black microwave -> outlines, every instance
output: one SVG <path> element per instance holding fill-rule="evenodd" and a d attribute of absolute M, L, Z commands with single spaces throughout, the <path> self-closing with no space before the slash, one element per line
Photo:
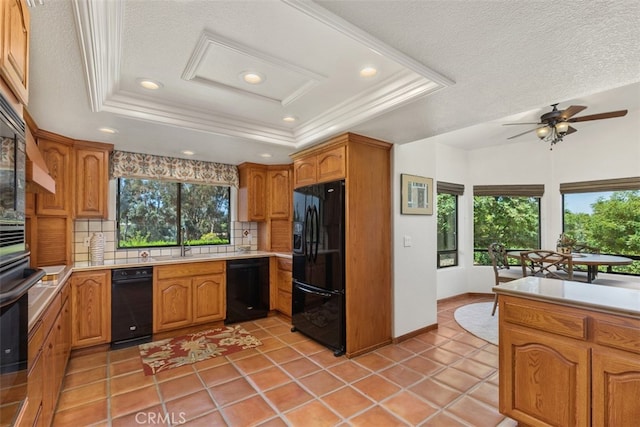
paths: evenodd
<path fill-rule="evenodd" d="M 24 255 L 26 251 L 25 238 L 25 204 L 26 182 L 25 123 L 1 94 L 0 95 L 0 224 L 0 266 L 20 255 Z"/>

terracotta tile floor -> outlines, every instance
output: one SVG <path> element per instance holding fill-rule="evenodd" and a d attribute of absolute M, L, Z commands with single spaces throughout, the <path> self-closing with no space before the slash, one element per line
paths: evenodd
<path fill-rule="evenodd" d="M 291 333 L 287 318 L 274 317 L 243 323 L 244 327 L 264 342 L 258 348 L 174 369 L 155 376 L 144 376 L 136 347 L 73 357 L 69 362 L 53 426 L 73 426 L 96 425 L 102 426 L 175 425 L 200 426 L 385 426 L 516 426 L 515 422 L 497 412 L 498 392 L 497 347 L 473 336 L 459 327 L 452 316 L 457 306 L 490 299 L 486 297 L 465 297 L 438 303 L 438 329 L 353 359 L 333 356 L 332 352 L 298 333 Z"/>

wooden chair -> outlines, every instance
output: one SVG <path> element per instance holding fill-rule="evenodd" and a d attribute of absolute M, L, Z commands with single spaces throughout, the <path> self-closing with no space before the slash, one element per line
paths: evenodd
<path fill-rule="evenodd" d="M 521 271 L 518 269 L 511 269 L 509 265 L 505 248 L 503 244 L 497 243 L 492 243 L 488 248 L 488 253 L 491 260 L 495 279 L 495 286 L 497 286 L 501 283 L 509 282 L 523 277 Z M 494 303 L 492 311 L 492 317 L 495 313 L 498 300 L 497 294 L 494 295 Z"/>
<path fill-rule="evenodd" d="M 571 254 L 565 254 L 547 250 L 533 250 L 521 252 L 521 256 L 522 272 L 523 276 L 530 276 L 543 277 L 564 280 L 573 280 L 573 259 Z"/>
<path fill-rule="evenodd" d="M 572 253 L 580 254 L 581 253 L 588 253 L 599 254 L 601 249 L 582 243 L 575 243 L 572 248 Z M 589 282 L 588 274 L 586 271 L 578 270 L 573 269 L 572 279 L 567 279 L 566 268 L 567 267 L 563 268 L 564 273 L 558 273 L 562 276 L 564 276 L 565 280 L 570 280 L 584 282 L 586 283 Z"/>

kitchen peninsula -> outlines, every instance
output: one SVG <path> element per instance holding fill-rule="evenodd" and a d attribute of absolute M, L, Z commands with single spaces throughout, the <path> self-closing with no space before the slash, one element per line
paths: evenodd
<path fill-rule="evenodd" d="M 499 338 L 500 412 L 527 425 L 589 426 L 605 426 L 628 425 L 629 420 L 640 420 L 640 290 L 596 285 L 534 277 L 526 277 L 493 288 L 499 299 Z"/>

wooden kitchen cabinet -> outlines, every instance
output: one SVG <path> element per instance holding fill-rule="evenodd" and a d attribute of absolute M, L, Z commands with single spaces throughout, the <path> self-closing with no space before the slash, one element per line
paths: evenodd
<path fill-rule="evenodd" d="M 351 133 L 345 133 L 320 144 L 292 154 L 294 189 L 301 186 L 345 179 L 345 222 L 343 226 L 345 233 L 345 273 L 346 357 L 355 357 L 391 342 L 391 171 L 390 154 L 391 144 Z"/>
<path fill-rule="evenodd" d="M 112 148 L 112 144 L 106 144 L 92 143 L 76 141 L 74 145 L 75 157 L 75 218 L 81 218 L 108 219 L 108 170 L 109 154 Z"/>
<path fill-rule="evenodd" d="M 276 259 L 277 263 L 277 287 L 275 308 L 283 314 L 291 318 L 292 302 L 292 259 L 278 258 Z"/>
<path fill-rule="evenodd" d="M 0 26 L 0 74 L 5 82 L 19 101 L 24 105 L 28 104 L 29 49 L 30 19 L 30 14 L 25 0 L 2 0 Z"/>
<path fill-rule="evenodd" d="M 41 316 L 36 322 L 29 335 L 29 350 L 28 386 L 27 390 L 28 396 L 27 405 L 20 425 L 51 425 L 57 401 L 70 353 L 70 332 L 69 286 L 68 281 L 53 299 Z"/>
<path fill-rule="evenodd" d="M 212 262 L 185 263 L 163 266 L 154 267 L 153 320 L 153 329 L 154 333 L 215 321 L 223 320 L 226 314 L 226 261 L 214 261 Z"/>
<path fill-rule="evenodd" d="M 313 154 L 308 154 L 294 160 L 294 188 L 314 184 L 342 179 L 346 177 L 346 150 L 345 146 L 340 146 L 336 147 L 328 146 L 327 148 L 319 150 Z"/>
<path fill-rule="evenodd" d="M 71 339 L 73 348 L 85 347 L 100 344 L 105 344 L 111 342 L 111 270 L 102 270 L 100 271 L 86 271 L 73 273 L 71 277 L 71 314 L 72 332 Z"/>
<path fill-rule="evenodd" d="M 292 187 L 291 183 L 292 169 L 291 165 L 269 165 L 267 168 L 267 207 L 268 215 L 267 220 L 258 224 L 258 249 L 267 251 L 282 252 L 290 252 L 292 247 L 291 215 L 292 207 Z"/>
<path fill-rule="evenodd" d="M 238 166 L 239 176 L 238 203 L 238 221 L 253 221 L 259 222 L 267 220 L 267 166 L 253 163 L 244 163 Z"/>
<path fill-rule="evenodd" d="M 580 308 L 510 296 L 499 295 L 500 311 L 499 411 L 525 425 L 584 426 L 619 426 L 630 420 L 640 419 L 640 406 L 632 396 L 640 396 L 640 319 L 618 314 L 602 313 Z"/>
<path fill-rule="evenodd" d="M 55 180 L 56 190 L 55 194 L 47 193 L 38 193 L 36 197 L 36 211 L 37 215 L 59 216 L 71 216 L 73 204 L 72 203 L 73 196 L 72 179 L 74 175 L 72 158 L 73 154 L 73 141 L 69 139 L 51 134 L 46 137 L 37 137 L 38 146 L 42 154 L 51 176 Z"/>

